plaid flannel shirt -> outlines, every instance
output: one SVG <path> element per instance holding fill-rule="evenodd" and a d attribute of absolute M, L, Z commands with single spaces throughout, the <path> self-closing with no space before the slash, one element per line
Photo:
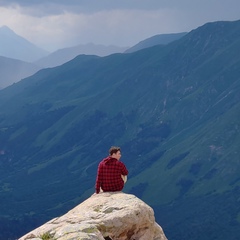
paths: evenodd
<path fill-rule="evenodd" d="M 126 167 L 123 163 L 116 159 L 110 156 L 104 159 L 99 163 L 97 176 L 95 188 L 97 193 L 101 192 L 100 191 L 100 187 L 105 192 L 111 192 L 120 191 L 122 190 L 124 186 L 124 182 L 121 176 L 122 175 L 128 175 L 128 171 Z"/>

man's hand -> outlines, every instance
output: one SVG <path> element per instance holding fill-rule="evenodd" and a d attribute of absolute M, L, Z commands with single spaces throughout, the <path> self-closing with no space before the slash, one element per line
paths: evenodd
<path fill-rule="evenodd" d="M 121 175 L 122 178 L 125 184 L 127 181 L 127 175 Z"/>

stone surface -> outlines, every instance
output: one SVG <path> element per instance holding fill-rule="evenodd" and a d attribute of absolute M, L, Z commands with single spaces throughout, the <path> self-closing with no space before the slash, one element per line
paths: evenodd
<path fill-rule="evenodd" d="M 104 240 L 108 239 L 117 240 L 167 240 L 167 239 L 162 229 L 155 221 L 153 209 L 137 197 L 133 195 L 120 192 L 110 193 L 106 193 L 95 194 L 71 210 L 63 216 L 53 219 L 22 237 L 18 240 L 39 240 L 44 239 L 43 235 L 48 235 L 48 239 L 57 240 Z"/>

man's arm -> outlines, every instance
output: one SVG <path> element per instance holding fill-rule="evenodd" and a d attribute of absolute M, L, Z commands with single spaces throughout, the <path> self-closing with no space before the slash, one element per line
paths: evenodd
<path fill-rule="evenodd" d="M 122 167 L 121 168 L 121 174 L 124 175 L 128 175 L 128 171 L 125 165 L 123 165 L 125 164 L 121 162 Z"/>

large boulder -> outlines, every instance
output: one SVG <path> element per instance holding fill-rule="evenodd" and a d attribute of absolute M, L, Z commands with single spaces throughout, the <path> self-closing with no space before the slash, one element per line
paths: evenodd
<path fill-rule="evenodd" d="M 155 221 L 153 209 L 137 197 L 133 195 L 120 192 L 111 193 L 104 192 L 106 193 L 95 194 L 64 215 L 60 217 L 53 219 L 45 224 L 27 234 L 18 240 L 39 240 L 43 239 L 66 240 L 112 240 L 167 240 L 167 239 L 162 229 Z"/>

